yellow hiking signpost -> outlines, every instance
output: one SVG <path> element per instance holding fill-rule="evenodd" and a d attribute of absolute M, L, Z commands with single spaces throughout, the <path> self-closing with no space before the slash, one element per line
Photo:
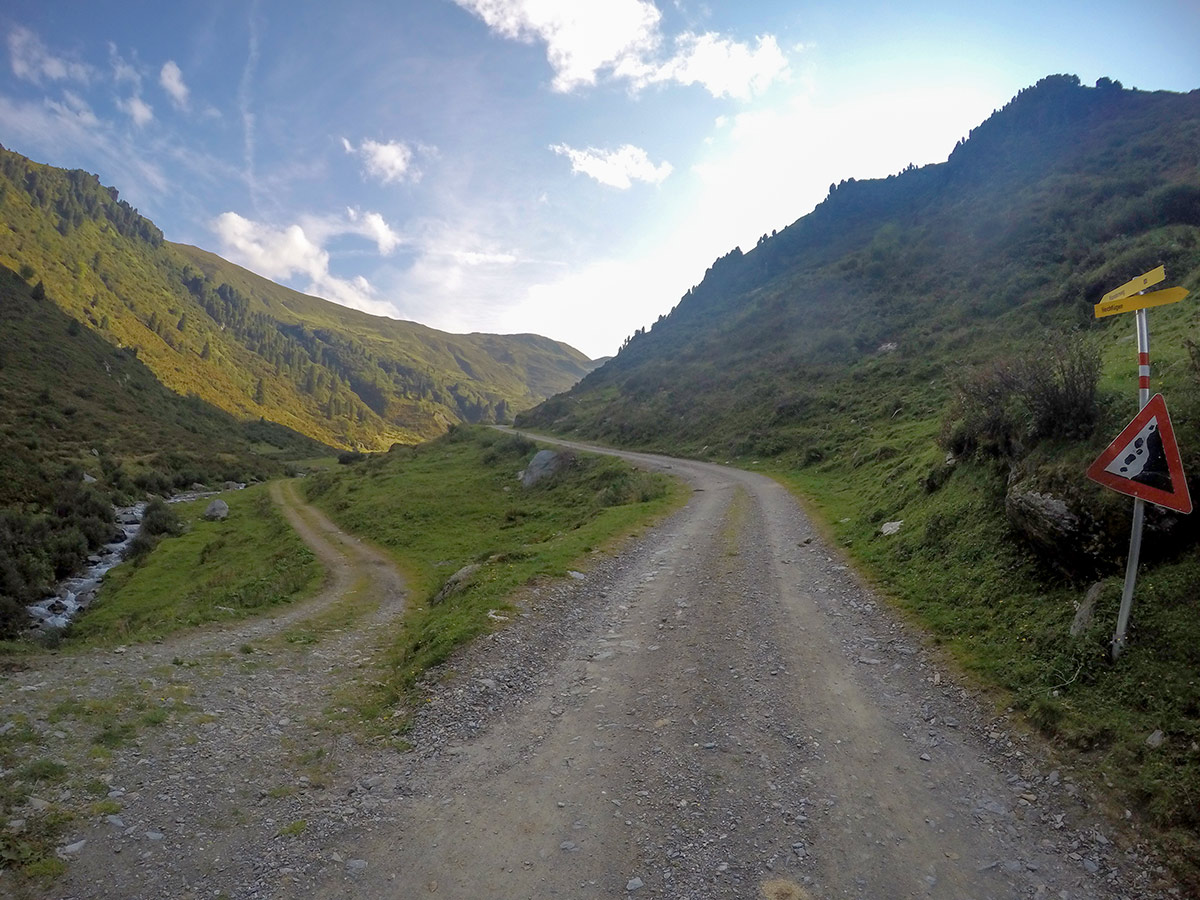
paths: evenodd
<path fill-rule="evenodd" d="M 1156 268 L 1127 282 L 1119 287 L 1108 292 L 1101 298 L 1100 305 L 1110 302 L 1123 299 L 1145 290 L 1165 280 L 1165 266 L 1161 265 Z"/>
<path fill-rule="evenodd" d="M 1161 265 L 1105 294 L 1094 308 L 1096 318 L 1136 310 L 1139 379 L 1139 415 L 1090 468 L 1087 476 L 1106 486 L 1134 496 L 1133 521 L 1121 604 L 1115 633 L 1111 645 L 1112 660 L 1116 660 L 1124 649 L 1139 559 L 1147 500 L 1185 514 L 1191 511 L 1192 506 L 1165 404 L 1160 396 L 1154 397 L 1161 410 L 1151 409 L 1148 314 L 1146 309 L 1178 302 L 1188 295 L 1188 291 L 1180 287 L 1167 288 L 1147 294 L 1145 290 L 1165 280 L 1165 266 Z M 1157 456 L 1161 456 L 1167 471 L 1166 490 L 1153 491 L 1137 481 L 1144 480 L 1143 471 L 1149 467 L 1151 474 L 1157 474 Z M 1162 436 L 1168 436 L 1172 457 L 1167 456 Z M 1136 431 L 1127 442 L 1121 440 L 1132 427 Z M 1119 442 L 1123 443 L 1116 451 L 1112 448 Z"/>
<path fill-rule="evenodd" d="M 1095 306 L 1095 317 L 1100 318 L 1124 312 L 1150 308 L 1174 303 L 1179 301 L 1188 295 L 1189 291 L 1181 287 L 1174 287 L 1145 294 L 1136 294 L 1122 299 L 1107 301 L 1103 301 Z"/>

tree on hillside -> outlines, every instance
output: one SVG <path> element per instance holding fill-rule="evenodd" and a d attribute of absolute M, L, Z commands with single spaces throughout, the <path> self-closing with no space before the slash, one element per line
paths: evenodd
<path fill-rule="evenodd" d="M 258 404 L 263 404 L 265 400 L 264 387 L 264 382 L 262 378 L 259 378 L 256 385 L 254 396 L 254 401 Z"/>

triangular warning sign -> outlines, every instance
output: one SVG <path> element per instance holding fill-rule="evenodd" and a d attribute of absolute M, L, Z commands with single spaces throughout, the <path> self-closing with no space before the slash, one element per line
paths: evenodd
<path fill-rule="evenodd" d="M 1119 492 L 1186 514 L 1193 510 L 1177 444 L 1164 399 L 1161 394 L 1156 394 L 1130 423 L 1092 464 L 1087 471 L 1088 478 Z"/>

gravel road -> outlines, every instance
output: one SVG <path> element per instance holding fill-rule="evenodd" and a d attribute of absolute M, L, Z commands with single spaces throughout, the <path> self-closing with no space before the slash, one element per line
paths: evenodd
<path fill-rule="evenodd" d="M 115 757 L 108 774 L 123 803 L 120 828 L 100 818 L 70 837 L 86 841 L 52 897 L 568 898 L 948 898 L 1149 898 L 1179 896 L 1129 822 L 1109 818 L 1036 739 L 1017 730 L 989 701 L 970 693 L 820 539 L 787 491 L 763 476 L 710 464 L 619 454 L 684 479 L 694 491 L 686 507 L 613 557 L 602 557 L 561 583 L 529 587 L 518 600 L 523 613 L 430 675 L 406 753 L 374 749 L 314 723 L 338 685 L 369 660 L 372 630 L 388 625 L 396 604 L 311 647 L 282 647 L 250 672 L 209 659 L 191 670 L 193 704 L 211 717 L 174 720 Z M 132 652 L 116 658 L 126 680 L 142 672 Z M 351 565 L 358 574 L 391 570 L 376 559 Z M 315 750 L 321 750 L 319 775 L 301 774 Z M 161 660 L 199 636 L 155 649 Z M 28 685 L 47 674 L 19 673 Z"/>

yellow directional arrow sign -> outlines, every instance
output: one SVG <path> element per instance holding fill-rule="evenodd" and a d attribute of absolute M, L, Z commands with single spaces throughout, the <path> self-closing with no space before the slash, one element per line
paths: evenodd
<path fill-rule="evenodd" d="M 1182 287 L 1174 287 L 1145 294 L 1137 294 L 1113 301 L 1103 301 L 1095 306 L 1095 317 L 1100 318 L 1124 312 L 1170 304 L 1180 301 L 1190 293 Z"/>
<path fill-rule="evenodd" d="M 1165 266 L 1160 266 L 1140 276 L 1105 294 L 1097 306 L 1097 310 L 1103 305 L 1123 299 L 1164 281 L 1165 277 Z M 1097 312 L 1098 318 L 1101 313 Z"/>

